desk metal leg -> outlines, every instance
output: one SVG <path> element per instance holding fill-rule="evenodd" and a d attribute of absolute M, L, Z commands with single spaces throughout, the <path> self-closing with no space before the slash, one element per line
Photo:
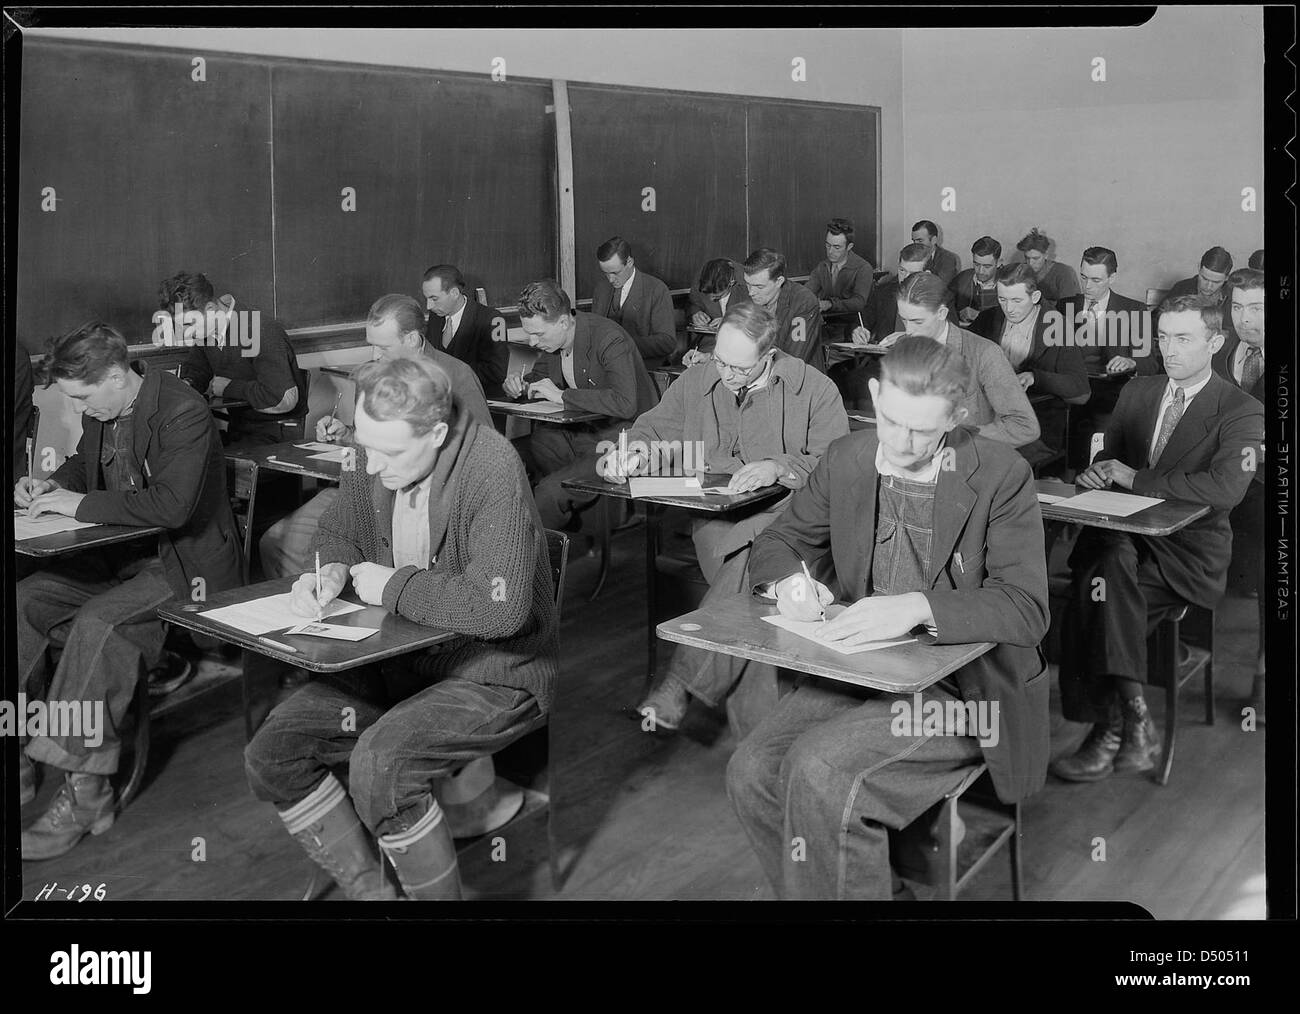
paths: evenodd
<path fill-rule="evenodd" d="M 243 548 L 243 578 L 245 585 L 250 584 L 252 550 L 253 550 L 254 516 L 259 476 L 257 462 L 252 462 L 250 481 L 250 489 Z"/>
<path fill-rule="evenodd" d="M 593 601 L 599 596 L 607 579 L 610 567 L 611 545 L 611 533 L 613 525 L 613 497 L 601 497 L 602 503 L 602 520 L 600 536 L 600 567 L 596 584 L 587 601 Z"/>
<path fill-rule="evenodd" d="M 656 620 L 657 616 L 657 587 L 656 560 L 659 549 L 659 541 L 663 508 L 654 504 L 646 503 L 645 545 L 646 549 L 646 582 L 648 661 L 646 680 L 646 693 L 653 684 L 656 676 L 657 654 Z"/>

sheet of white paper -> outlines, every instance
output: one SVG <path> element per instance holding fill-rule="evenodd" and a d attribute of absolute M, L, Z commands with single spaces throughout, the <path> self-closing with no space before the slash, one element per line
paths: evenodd
<path fill-rule="evenodd" d="M 1114 517 L 1126 517 L 1163 502 L 1162 498 L 1153 498 L 1104 490 L 1090 490 L 1060 501 L 1061 506 Z"/>
<path fill-rule="evenodd" d="M 1068 498 L 1063 495 L 1058 495 L 1039 492 L 1036 495 L 1039 503 L 1048 504 L 1057 503 Z"/>
<path fill-rule="evenodd" d="M 629 479 L 629 491 L 632 498 L 656 496 L 661 497 L 702 497 L 704 493 L 699 479 L 694 477 L 643 477 Z"/>
<path fill-rule="evenodd" d="M 28 517 L 25 511 L 14 513 L 14 537 L 16 542 L 83 528 L 96 527 L 96 523 L 82 522 L 68 516 L 56 514 L 43 514 L 34 519 Z"/>
<path fill-rule="evenodd" d="M 312 622 L 308 622 L 290 629 L 285 633 L 296 635 L 305 635 L 352 641 L 359 641 L 365 639 L 378 632 L 378 628 L 370 628 L 346 626 Z"/>
<path fill-rule="evenodd" d="M 309 459 L 344 463 L 353 450 L 349 447 L 343 446 L 341 447 L 333 447 L 324 452 L 309 455 Z"/>
<path fill-rule="evenodd" d="M 247 633 L 259 635 L 289 627 L 302 625 L 305 618 L 289 609 L 290 594 L 286 592 L 216 609 L 208 610 L 200 614 Z M 364 608 L 358 604 L 336 600 L 324 609 L 324 618 L 346 614 Z"/>
<path fill-rule="evenodd" d="M 319 441 L 293 445 L 295 448 L 316 451 L 332 451 L 337 449 L 338 445 L 325 442 L 317 442 Z"/>
<path fill-rule="evenodd" d="M 909 638 L 886 641 L 878 641 L 847 647 L 837 642 L 824 640 L 815 636 L 822 625 L 821 621 L 799 621 L 777 614 L 762 617 L 765 621 L 804 638 L 811 640 L 824 647 L 843 655 L 851 655 L 914 642 L 916 638 Z M 842 604 L 833 604 L 826 609 L 827 619 L 832 619 L 848 607 Z"/>
<path fill-rule="evenodd" d="M 848 418 L 861 422 L 875 424 L 876 422 L 876 418 L 860 414 L 848 413 Z"/>
<path fill-rule="evenodd" d="M 526 403 L 508 402 L 496 400 L 489 400 L 488 403 L 490 408 L 507 409 L 528 413 L 541 414 L 553 414 L 565 411 L 563 404 L 545 401 Z"/>

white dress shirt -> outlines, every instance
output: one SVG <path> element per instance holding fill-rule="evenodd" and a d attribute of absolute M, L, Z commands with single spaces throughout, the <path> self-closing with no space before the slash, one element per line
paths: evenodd
<path fill-rule="evenodd" d="M 1171 379 L 1168 384 L 1158 412 L 1149 442 L 1147 460 L 1149 461 L 1154 450 L 1160 433 L 1165 413 L 1173 403 L 1175 390 L 1178 386 L 1177 382 Z M 1208 370 L 1206 375 L 1202 380 L 1193 386 L 1184 388 L 1183 418 L 1185 417 L 1192 400 L 1206 386 L 1213 372 Z"/>
<path fill-rule="evenodd" d="M 1232 374 L 1235 381 L 1240 385 L 1242 379 L 1244 364 L 1252 346 L 1243 340 L 1238 343 L 1232 363 Z M 1262 366 L 1264 350 L 1261 345 L 1259 352 Z"/>
<path fill-rule="evenodd" d="M 630 292 L 630 289 L 636 276 L 636 269 L 634 269 L 620 289 L 616 306 L 621 310 Z"/>
<path fill-rule="evenodd" d="M 445 318 L 442 342 L 442 349 L 448 348 L 455 333 L 458 328 L 468 303 L 468 299 L 462 295 L 462 302 L 460 308 L 454 313 Z"/>
<path fill-rule="evenodd" d="M 393 554 L 395 567 L 413 566 L 426 570 L 430 565 L 429 501 L 433 472 L 413 487 L 395 492 L 393 509 Z"/>

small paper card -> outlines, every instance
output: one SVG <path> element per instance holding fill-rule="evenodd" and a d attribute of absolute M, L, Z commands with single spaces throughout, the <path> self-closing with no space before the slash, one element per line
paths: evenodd
<path fill-rule="evenodd" d="M 565 411 L 564 405 L 546 401 L 526 403 L 509 402 L 489 399 L 488 404 L 490 408 L 537 414 L 553 414 Z"/>
<path fill-rule="evenodd" d="M 315 441 L 307 443 L 293 445 L 295 448 L 320 452 L 329 452 L 337 449 L 338 445 L 326 442 Z"/>
<path fill-rule="evenodd" d="M 1055 504 L 1068 498 L 1066 496 L 1037 492 L 1037 499 L 1040 504 Z"/>
<path fill-rule="evenodd" d="M 839 642 L 825 640 L 817 636 L 817 632 L 822 626 L 822 621 L 799 621 L 777 614 L 761 617 L 767 622 L 843 655 L 857 654 L 915 642 L 915 638 L 907 638 L 885 641 L 877 641 L 851 646 L 845 646 Z M 835 603 L 826 608 L 826 619 L 833 619 L 847 608 L 845 604 Z"/>
<path fill-rule="evenodd" d="M 331 447 L 328 451 L 309 455 L 309 459 L 341 463 L 345 463 L 354 452 L 351 447 L 343 446 Z"/>
<path fill-rule="evenodd" d="M 365 639 L 378 632 L 378 628 L 368 628 L 328 624 L 314 621 L 301 624 L 286 631 L 289 635 L 306 635 L 351 641 L 359 641 Z"/>
<path fill-rule="evenodd" d="M 1114 517 L 1126 517 L 1164 502 L 1162 498 L 1154 498 L 1103 490 L 1091 490 L 1071 497 L 1060 502 L 1061 506 Z"/>
<path fill-rule="evenodd" d="M 644 477 L 629 479 L 629 491 L 631 498 L 652 497 L 701 497 L 705 494 L 697 477 Z"/>

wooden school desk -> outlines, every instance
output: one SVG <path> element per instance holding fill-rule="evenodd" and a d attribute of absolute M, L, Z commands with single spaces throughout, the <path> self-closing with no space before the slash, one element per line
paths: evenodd
<path fill-rule="evenodd" d="M 1095 527 L 1153 537 L 1163 537 L 1178 531 L 1210 512 L 1210 508 L 1205 505 L 1167 499 L 1160 503 L 1125 517 L 1113 517 L 1062 506 L 1058 503 L 1039 503 L 1045 526 L 1045 555 L 1049 559 L 1055 542 L 1067 524 Z M 1056 480 L 1044 479 L 1035 481 L 1036 493 L 1067 497 L 1086 492 L 1086 488 Z M 1129 492 L 1116 487 L 1115 492 Z"/>
<path fill-rule="evenodd" d="M 31 557 L 48 558 L 145 538 L 163 532 L 164 528 L 153 526 L 98 525 L 91 527 L 78 529 L 15 542 L 15 553 Z"/>
<path fill-rule="evenodd" d="M 656 559 L 659 550 L 662 515 L 665 508 L 674 507 L 705 516 L 722 518 L 742 508 L 776 502 L 791 493 L 785 486 L 775 485 L 740 494 L 693 497 L 644 497 L 633 500 L 627 484 L 618 485 L 609 483 L 598 477 L 590 479 L 572 479 L 563 481 L 561 486 L 572 491 L 645 505 L 646 516 L 645 540 L 648 664 L 646 681 L 647 687 L 654 681 L 657 659 L 657 640 L 654 635 L 657 605 L 656 582 Z M 727 475 L 711 474 L 706 477 L 712 484 L 725 485 L 729 479 Z"/>
<path fill-rule="evenodd" d="M 491 413 L 504 416 L 525 419 L 529 421 L 561 426 L 582 424 L 601 420 L 607 417 L 598 413 L 571 409 L 550 413 L 528 411 L 518 404 L 501 400 L 489 399 L 488 404 Z"/>
<path fill-rule="evenodd" d="M 733 596 L 704 609 L 696 610 L 657 625 L 658 638 L 740 658 L 767 663 L 778 667 L 894 693 L 918 693 L 991 649 L 993 642 L 952 645 L 927 645 L 913 643 L 847 656 L 763 621 L 762 617 L 778 613 L 775 604 L 747 596 Z"/>

